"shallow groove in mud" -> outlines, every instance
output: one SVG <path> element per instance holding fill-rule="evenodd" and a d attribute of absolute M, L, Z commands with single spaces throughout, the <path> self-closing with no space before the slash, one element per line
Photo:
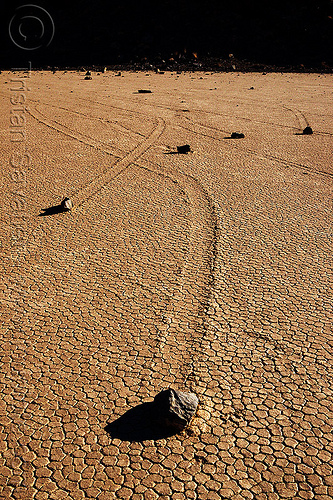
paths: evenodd
<path fill-rule="evenodd" d="M 170 178 L 186 191 L 192 212 L 192 228 L 190 236 L 190 246 L 182 270 L 175 293 L 169 301 L 165 314 L 164 322 L 168 323 L 160 327 L 157 336 L 157 343 L 151 363 L 151 369 L 153 370 L 162 364 L 170 369 L 172 365 L 173 351 L 183 346 L 183 365 L 178 367 L 178 374 L 173 377 L 176 384 L 180 386 L 187 386 L 192 390 L 201 377 L 200 372 L 200 364 L 202 360 L 204 340 L 209 331 L 209 321 L 206 313 L 209 308 L 214 294 L 215 274 L 215 263 L 217 251 L 218 225 L 217 221 L 216 208 L 211 197 L 199 181 L 192 176 L 183 172 L 165 168 L 154 162 L 150 161 L 145 162 L 141 159 L 138 166 L 147 170 Z"/>
<path fill-rule="evenodd" d="M 35 106 L 34 112 L 30 109 L 26 112 L 37 121 L 54 130 L 65 135 L 74 139 L 86 145 L 100 150 L 116 158 L 119 158 L 119 149 L 117 152 L 102 141 L 96 140 L 85 134 L 80 133 L 71 131 L 66 126 L 48 118 L 40 111 Z M 44 118 L 40 118 L 41 115 Z"/>
<path fill-rule="evenodd" d="M 88 119 L 89 120 L 95 120 L 100 122 L 104 124 L 105 125 L 109 125 L 114 128 L 118 129 L 122 129 L 130 133 L 135 136 L 136 135 L 145 138 L 144 134 L 137 132 L 134 131 L 127 127 L 126 127 L 114 120 L 108 120 L 107 118 L 103 118 L 96 116 L 91 115 L 68 108 L 62 106 L 51 104 L 48 103 L 47 106 L 62 110 L 75 115 L 81 116 Z"/>
<path fill-rule="evenodd" d="M 289 125 L 285 125 L 278 123 L 270 121 L 256 119 L 250 118 L 245 117 L 238 114 L 232 114 L 233 118 L 244 121 L 258 124 L 263 125 L 268 125 L 274 127 L 290 130 L 303 130 L 302 126 L 294 127 Z M 145 102 L 145 106 L 148 106 L 152 108 L 158 108 L 169 111 L 171 110 L 179 114 L 179 116 L 183 116 L 186 120 L 192 121 L 188 117 L 183 115 L 181 107 L 174 107 L 160 104 Z M 226 117 L 230 117 L 230 113 L 226 112 L 206 111 L 200 108 L 201 109 L 190 107 L 189 112 L 201 113 L 205 115 Z M 316 131 L 316 134 L 321 135 L 326 135 L 333 136 L 333 134 L 328 132 Z M 137 105 L 137 102 L 130 98 L 126 98 L 127 102 L 129 102 L 134 105 Z M 229 99 L 220 99 L 220 100 L 229 104 L 233 101 Z M 297 110 L 299 114 L 303 117 L 303 119 L 307 120 L 304 114 L 299 110 Z M 212 126 L 206 126 L 206 127 L 218 130 L 223 132 L 223 130 L 216 128 Z M 260 99 L 254 101 L 254 105 L 261 103 Z M 105 106 L 109 106 L 109 104 L 98 102 L 98 104 Z M 279 110 L 281 107 L 272 107 L 271 109 Z M 93 102 L 86 98 L 80 98 L 83 100 Z M 282 106 L 294 113 L 294 111 L 284 106 Z M 123 110 L 126 108 L 122 108 L 118 108 Z M 230 131 L 226 132 L 230 134 Z M 206 125 L 201 125 L 204 127 Z"/>

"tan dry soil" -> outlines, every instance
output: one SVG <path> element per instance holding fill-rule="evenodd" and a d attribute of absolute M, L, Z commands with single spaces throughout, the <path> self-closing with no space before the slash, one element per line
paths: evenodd
<path fill-rule="evenodd" d="M 33 72 L 4 72 L 0 75 L 1 223 L 1 385 L 0 498 L 48 500 L 108 499 L 268 499 L 293 498 L 329 500 L 333 498 L 332 451 L 332 192 L 333 178 L 332 155 L 332 75 L 280 74 L 196 74 L 94 73 L 88 82 L 82 72 Z M 189 429 L 173 437 L 155 431 L 141 407 L 167 386 L 196 392 L 201 405 Z M 66 195 L 74 201 L 74 211 L 40 217 L 41 209 L 58 205 Z M 174 154 L 177 145 L 189 144 L 194 152 L 184 155 Z M 315 133 L 307 137 L 299 133 L 310 123 Z M 245 139 L 228 139 L 233 131 L 244 132 Z M 138 89 L 152 89 L 152 94 L 137 94 Z M 111 432 L 104 428 L 116 420 Z"/>

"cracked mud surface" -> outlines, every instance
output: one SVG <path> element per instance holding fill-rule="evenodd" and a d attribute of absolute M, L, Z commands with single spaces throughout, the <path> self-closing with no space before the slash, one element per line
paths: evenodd
<path fill-rule="evenodd" d="M 0 214 L 2 229 L 1 246 L 0 413 L 0 499 L 174 499 L 268 499 L 293 498 L 329 500 L 333 497 L 332 452 L 332 176 L 332 75 L 161 74 L 125 73 L 122 79 L 109 72 L 84 82 L 83 74 L 34 72 L 27 79 L 24 144 L 10 141 L 11 79 L 23 77 L 4 72 L 0 75 L 2 114 L 0 118 L 3 208 Z M 149 403 L 160 390 L 169 387 L 196 392 L 201 404 L 189 430 L 170 436 L 149 426 Z M 74 201 L 74 211 L 39 218 L 41 209 L 58 205 L 66 195 Z M 32 162 L 14 169 L 9 158 L 29 153 Z M 194 152 L 184 155 L 171 154 L 180 144 L 189 144 Z M 244 132 L 244 140 L 225 139 L 234 131 Z M 314 136 L 297 135 L 310 123 Z M 154 91 L 148 95 L 135 94 L 140 87 Z"/>

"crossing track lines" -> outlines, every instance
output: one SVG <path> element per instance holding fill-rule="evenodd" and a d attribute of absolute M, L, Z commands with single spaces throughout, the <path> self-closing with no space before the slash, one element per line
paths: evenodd
<path fill-rule="evenodd" d="M 333 173 L 327 172 L 323 170 L 313 168 L 301 163 L 290 160 L 285 159 L 280 156 L 271 154 L 265 154 L 249 148 L 244 145 L 244 141 L 228 141 L 228 145 L 230 145 L 234 148 L 240 149 L 248 153 L 261 159 L 264 159 L 276 161 L 286 166 L 309 171 L 313 173 L 330 177 L 333 177 Z M 217 134 L 223 134 L 230 133 L 216 127 L 195 122 L 187 117 L 185 117 L 195 128 L 194 129 L 178 124 L 176 126 L 189 131 L 192 133 L 205 137 L 208 137 L 214 140 L 225 143 L 225 138 L 214 135 L 207 133 L 207 131 L 213 131 Z"/>
<path fill-rule="evenodd" d="M 85 186 L 81 187 L 77 192 L 71 195 L 74 207 L 78 210 L 85 203 L 92 199 L 100 190 L 123 172 L 130 165 L 138 165 L 138 167 L 168 178 L 179 185 L 184 191 L 189 201 L 191 217 L 189 240 L 189 247 L 185 257 L 185 261 L 178 279 L 178 286 L 173 296 L 168 298 L 169 306 L 165 313 L 171 321 L 171 326 L 165 325 L 165 329 L 159 333 L 156 353 L 160 352 L 167 359 L 165 351 L 170 352 L 175 346 L 170 346 L 171 340 L 176 334 L 179 342 L 182 338 L 183 344 L 188 346 L 190 337 L 194 341 L 199 343 L 198 331 L 203 332 L 206 320 L 204 312 L 207 308 L 212 292 L 214 265 L 214 257 L 216 250 L 216 216 L 212 199 L 197 179 L 174 168 L 167 171 L 154 162 L 143 160 L 142 156 L 160 139 L 165 129 L 165 121 L 160 117 L 155 120 L 155 128 L 142 142 L 126 155 L 118 160 L 111 168 L 107 169 L 99 176 Z M 92 145 L 102 151 L 110 153 L 104 146 L 102 142 L 97 143 L 92 137 L 87 136 L 83 138 L 72 130 L 60 130 L 88 145 Z M 62 124 L 55 124 L 50 120 L 41 116 L 35 111 L 34 118 L 58 131 Z M 186 365 L 192 365 L 192 372 L 198 376 L 198 372 L 195 368 L 194 353 Z M 188 370 L 185 365 L 179 369 L 184 379 L 188 376 Z M 134 113 L 137 115 L 149 118 L 148 114 Z M 121 107 L 123 112 L 128 111 Z"/>
<path fill-rule="evenodd" d="M 165 123 L 162 118 L 158 118 L 156 126 L 149 136 L 125 156 L 121 159 L 117 160 L 115 164 L 110 169 L 106 169 L 100 176 L 72 195 L 74 206 L 78 207 L 90 198 L 104 186 L 126 169 L 130 165 L 134 163 L 142 155 L 152 147 L 156 140 L 160 138 L 164 131 L 165 127 Z"/>
<path fill-rule="evenodd" d="M 116 156 L 112 148 L 106 145 L 102 141 L 98 141 L 91 137 L 85 134 L 75 133 L 67 128 L 65 128 L 60 124 L 55 124 L 52 120 L 39 116 L 40 113 L 35 109 L 34 111 L 28 110 L 28 112 L 34 119 L 55 131 L 62 133 L 76 140 L 85 145 L 90 146 L 103 152 L 117 158 L 115 163 L 111 167 L 107 168 L 96 178 L 83 187 L 78 190 L 73 194 L 69 193 L 75 207 L 77 208 L 81 205 L 95 193 L 117 176 L 150 148 L 158 138 L 162 135 L 165 128 L 165 124 L 162 118 L 155 119 L 155 127 L 151 133 L 138 145 L 131 151 L 123 157 Z M 37 226 L 29 236 L 35 233 Z"/>
<path fill-rule="evenodd" d="M 153 108 L 158 108 L 178 112 L 178 118 L 182 117 L 196 128 L 196 130 L 179 123 L 174 123 L 170 121 L 166 121 L 166 126 L 173 128 L 180 128 L 200 136 L 210 138 L 225 143 L 224 136 L 230 134 L 230 130 L 226 130 L 210 125 L 199 123 L 188 116 L 181 113 L 180 108 L 174 108 L 162 105 L 145 102 L 145 106 Z M 234 148 L 239 148 L 248 153 L 261 159 L 276 161 L 286 166 L 304 170 L 311 172 L 315 174 L 333 177 L 332 173 L 322 170 L 313 168 L 301 163 L 286 159 L 278 155 L 260 153 L 253 149 L 248 148 L 244 145 L 244 141 L 229 141 L 228 145 Z M 262 124 L 274 127 L 297 131 L 302 125 L 296 127 L 263 120 L 258 120 L 240 116 L 238 114 L 232 116 L 236 119 L 243 120 L 247 122 Z M 214 112 L 206 112 L 201 109 L 192 108 L 191 111 L 215 116 L 230 117 L 230 113 Z M 317 135 L 331 136 L 332 134 L 326 132 L 316 131 Z M 299 110 L 298 115 L 299 120 L 302 118 L 307 122 L 305 115 Z M 212 131 L 218 134 L 224 134 L 223 138 L 211 134 Z M 126 100 L 137 105 L 130 97 Z M 108 104 L 99 102 L 100 105 L 109 106 Z M 281 106 L 295 113 L 295 112 L 283 105 Z M 228 103 L 231 101 L 226 99 L 224 101 Z M 135 112 L 137 113 L 144 114 L 143 112 Z M 81 99 L 88 100 L 85 97 Z M 281 108 L 276 107 L 277 110 Z M 124 108 L 118 108 L 124 110 Z"/>

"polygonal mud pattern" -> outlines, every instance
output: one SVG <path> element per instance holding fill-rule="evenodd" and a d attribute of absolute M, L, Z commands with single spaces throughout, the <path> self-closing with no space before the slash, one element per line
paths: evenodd
<path fill-rule="evenodd" d="M 64 92 L 73 86 L 73 74 L 54 79 L 52 89 L 55 100 L 49 105 L 48 75 L 33 75 L 28 146 L 35 154 L 34 170 L 28 173 L 26 192 L 32 214 L 24 257 L 13 263 L 6 245 L 2 249 L 4 266 L 1 299 L 4 310 L 1 334 L 1 389 L 0 490 L 3 498 L 48 500 L 67 499 L 244 499 L 312 498 L 326 500 L 333 497 L 332 464 L 332 357 L 330 352 L 332 313 L 329 225 L 331 174 L 323 158 L 327 133 L 319 134 L 310 154 L 309 143 L 295 135 L 295 116 L 278 104 L 290 88 L 281 76 L 274 95 L 268 80 L 259 97 L 270 107 L 270 117 L 261 133 L 270 135 L 270 152 L 258 132 L 258 102 L 231 112 L 234 101 L 220 98 L 221 115 L 204 113 L 209 106 L 207 81 L 181 74 L 184 88 L 194 88 L 204 104 L 196 110 L 197 101 L 188 99 L 189 115 L 170 110 L 169 97 L 175 83 L 171 75 L 152 75 L 164 91 L 149 97 L 149 105 L 128 94 L 127 89 L 144 87 L 144 76 L 132 74 L 118 80 L 117 99 L 104 93 L 105 82 L 94 77 L 75 110 Z M 189 429 L 177 435 L 164 434 L 145 425 L 147 405 L 159 391 L 169 386 L 195 392 L 201 403 Z M 38 218 L 41 207 L 58 204 L 59 184 L 79 201 L 70 213 Z M 232 93 L 251 86 L 261 88 L 253 76 L 234 77 L 231 89 L 223 74 L 211 76 Z M 189 142 L 195 154 L 169 155 L 168 145 Z M 243 141 L 225 141 L 226 129 L 245 130 Z M 293 104 L 304 109 L 308 106 L 293 85 Z M 303 176 L 303 156 L 307 158 L 307 176 Z M 300 161 L 288 162 L 297 149 Z M 57 156 L 60 135 L 62 164 Z M 36 185 L 41 194 L 34 206 Z M 106 138 L 113 133 L 118 138 L 113 143 Z M 48 160 L 38 164 L 44 150 Z M 255 130 L 257 142 L 248 142 Z M 306 86 L 306 74 L 299 81 Z"/>

